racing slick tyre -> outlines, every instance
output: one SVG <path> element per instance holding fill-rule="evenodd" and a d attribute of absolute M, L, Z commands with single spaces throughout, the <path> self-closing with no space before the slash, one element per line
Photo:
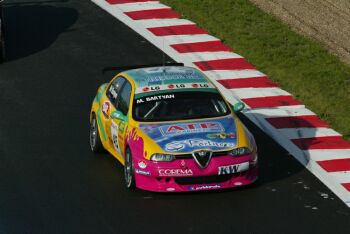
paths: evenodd
<path fill-rule="evenodd" d="M 98 129 L 98 125 L 95 113 L 93 113 L 92 116 L 90 126 L 90 145 L 92 152 L 96 153 L 100 153 L 105 152 L 100 137 Z"/>
<path fill-rule="evenodd" d="M 127 188 L 131 190 L 135 189 L 135 184 L 134 169 L 132 157 L 132 154 L 129 148 L 127 148 L 125 152 L 125 162 L 124 171 L 124 175 L 126 186 Z"/>

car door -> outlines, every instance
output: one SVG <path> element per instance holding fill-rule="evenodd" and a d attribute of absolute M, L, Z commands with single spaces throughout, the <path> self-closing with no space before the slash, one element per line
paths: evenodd
<path fill-rule="evenodd" d="M 107 98 L 101 103 L 100 103 L 103 115 L 105 126 L 106 132 L 109 139 L 109 144 L 114 150 L 120 154 L 119 147 L 118 149 L 118 144 L 113 141 L 117 140 L 117 135 L 113 135 L 115 139 L 113 139 L 112 132 L 112 115 L 116 110 L 117 105 L 118 101 L 118 97 L 120 96 L 121 90 L 126 80 L 124 77 L 116 77 L 110 84 L 107 89 L 106 94 Z"/>
<path fill-rule="evenodd" d="M 132 86 L 129 81 L 126 80 L 123 86 L 120 91 L 120 93 L 118 96 L 116 106 L 116 110 L 115 114 L 118 116 L 112 116 L 111 119 L 111 135 L 113 140 L 113 144 L 116 151 L 124 157 L 125 143 L 126 127 L 128 119 L 128 115 L 130 104 L 130 99 L 132 90 Z"/>

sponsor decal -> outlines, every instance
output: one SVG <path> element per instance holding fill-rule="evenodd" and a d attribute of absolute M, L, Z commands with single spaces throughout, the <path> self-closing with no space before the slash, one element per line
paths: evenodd
<path fill-rule="evenodd" d="M 234 174 L 239 172 L 248 170 L 249 168 L 249 162 L 244 162 L 246 163 L 237 164 L 233 165 L 223 166 L 218 167 L 218 175 L 223 175 Z"/>
<path fill-rule="evenodd" d="M 208 185 L 194 186 L 190 186 L 189 185 L 188 190 L 192 191 L 207 190 L 213 189 L 217 189 L 221 188 L 221 185 L 217 184 L 215 185 Z"/>
<path fill-rule="evenodd" d="M 102 106 L 102 111 L 105 116 L 109 118 L 110 103 L 108 102 L 104 102 Z"/>
<path fill-rule="evenodd" d="M 175 121 L 170 123 L 162 123 L 140 124 L 139 127 L 142 131 L 155 141 L 163 150 L 172 153 L 192 152 L 198 150 L 206 149 L 213 150 L 224 150 L 234 148 L 237 143 L 237 136 L 233 137 L 236 131 L 236 128 L 234 120 L 232 116 L 229 116 L 218 119 L 208 120 L 203 120 L 180 122 Z M 208 134 L 218 134 L 213 136 L 217 138 L 208 138 Z M 226 135 L 220 133 L 222 133 L 228 134 Z"/>
<path fill-rule="evenodd" d="M 173 94 L 165 94 L 163 95 L 156 95 L 143 98 L 137 99 L 136 102 L 138 104 L 151 101 L 157 101 L 170 99 L 174 99 L 175 97 L 175 95 Z"/>
<path fill-rule="evenodd" d="M 116 88 L 112 85 L 111 84 L 109 91 L 113 97 L 114 98 L 116 99 L 117 98 L 118 94 L 115 89 Z"/>
<path fill-rule="evenodd" d="M 151 172 L 138 169 L 137 169 L 134 171 L 138 174 L 149 176 L 151 175 Z"/>
<path fill-rule="evenodd" d="M 193 176 L 193 171 L 190 169 L 160 169 L 158 170 L 159 176 L 179 177 L 177 176 Z"/>
<path fill-rule="evenodd" d="M 121 121 L 119 124 L 119 130 L 122 134 L 124 132 L 126 124 L 124 121 Z"/>
<path fill-rule="evenodd" d="M 119 145 L 118 134 L 118 125 L 113 121 L 112 120 L 111 133 L 113 145 L 115 149 L 118 153 L 121 153 Z"/>
<path fill-rule="evenodd" d="M 207 134 L 207 137 L 211 139 L 219 138 L 222 139 L 231 138 L 235 138 L 235 134 L 233 133 L 228 133 L 223 132 L 219 133 Z"/>
<path fill-rule="evenodd" d="M 199 151 L 193 152 L 192 155 L 198 165 L 202 168 L 206 168 L 208 165 L 212 157 L 213 152 L 205 150 L 201 150 Z"/>
<path fill-rule="evenodd" d="M 138 162 L 138 166 L 142 169 L 145 169 L 147 167 L 147 163 L 144 161 L 142 160 Z"/>
<path fill-rule="evenodd" d="M 188 139 L 190 140 L 177 141 L 171 142 L 167 144 L 166 143 L 165 149 L 168 151 L 178 151 L 183 149 L 187 146 L 192 148 L 195 147 L 207 147 L 226 148 L 231 148 L 235 146 L 235 144 L 231 142 L 218 142 L 210 140 L 200 139 Z"/>
<path fill-rule="evenodd" d="M 187 167 L 185 160 L 181 160 L 180 165 L 180 167 L 184 169 L 184 168 L 188 168 Z"/>
<path fill-rule="evenodd" d="M 175 191 L 175 188 L 167 188 L 166 191 Z"/>
<path fill-rule="evenodd" d="M 169 84 L 165 84 L 151 85 L 149 82 L 148 86 L 136 88 L 135 94 L 145 93 L 150 92 L 165 90 L 183 89 L 196 88 L 213 88 L 215 87 L 211 84 L 202 82 L 204 83 L 183 83 Z"/>
<path fill-rule="evenodd" d="M 170 136 L 186 134 L 194 133 L 213 132 L 224 131 L 224 129 L 220 122 L 195 122 L 195 123 L 175 124 L 162 126 L 161 125 L 160 130 L 163 136 Z"/>
<path fill-rule="evenodd" d="M 140 126 L 142 130 L 146 133 L 154 132 L 154 131 L 158 129 L 157 125 L 148 125 L 144 126 Z"/>

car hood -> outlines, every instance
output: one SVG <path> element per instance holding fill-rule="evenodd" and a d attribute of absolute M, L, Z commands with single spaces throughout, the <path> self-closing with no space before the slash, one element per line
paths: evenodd
<path fill-rule="evenodd" d="M 159 124 L 140 124 L 140 129 L 160 146 L 164 151 L 172 153 L 179 153 L 190 152 L 201 149 L 222 150 L 235 147 L 237 143 L 237 138 L 236 125 L 233 116 L 225 116 L 225 117 L 208 120 L 200 120 L 184 122 L 178 122 Z"/>

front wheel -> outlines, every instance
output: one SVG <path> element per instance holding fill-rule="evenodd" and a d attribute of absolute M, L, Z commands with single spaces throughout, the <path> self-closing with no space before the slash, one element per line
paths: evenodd
<path fill-rule="evenodd" d="M 104 152 L 104 149 L 100 138 L 97 121 L 95 113 L 93 113 L 92 116 L 90 126 L 90 147 L 93 153 L 100 153 Z"/>
<path fill-rule="evenodd" d="M 134 169 L 132 157 L 132 154 L 129 148 L 127 148 L 125 154 L 125 160 L 124 171 L 124 175 L 126 186 L 127 188 L 131 190 L 135 188 L 135 184 Z"/>

